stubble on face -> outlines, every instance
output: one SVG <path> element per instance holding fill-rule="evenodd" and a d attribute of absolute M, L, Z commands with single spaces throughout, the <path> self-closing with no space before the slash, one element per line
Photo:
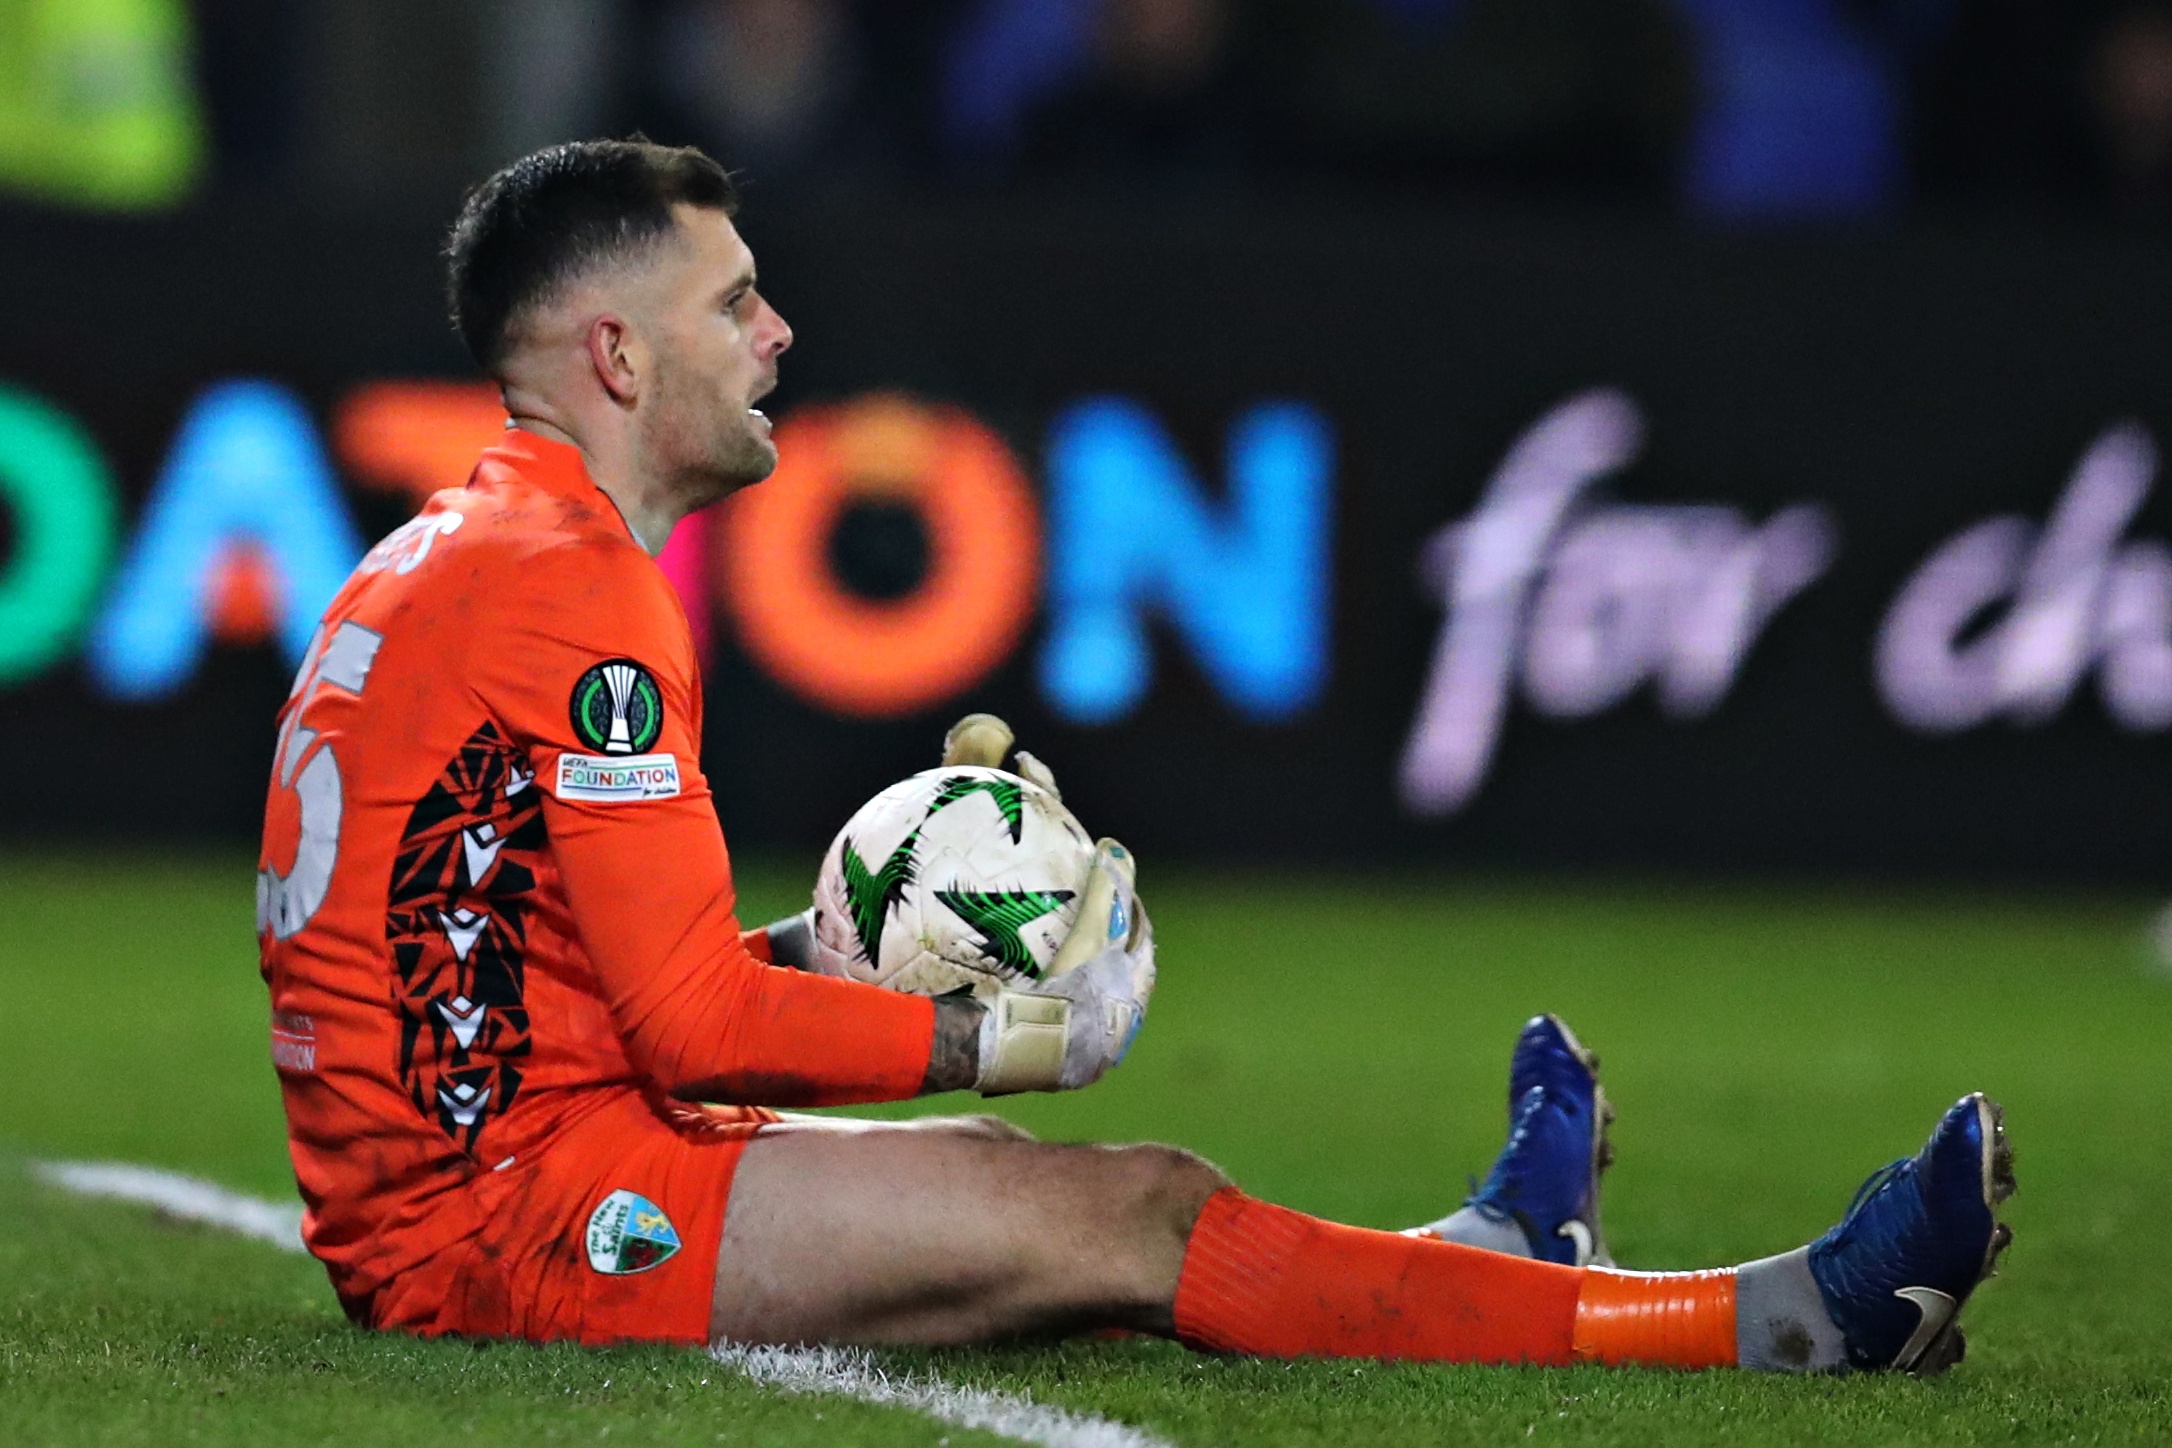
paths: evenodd
<path fill-rule="evenodd" d="M 645 432 L 649 464 L 656 476 L 672 479 L 691 512 L 770 476 L 779 461 L 774 444 L 744 408 L 719 397 L 716 381 L 698 361 L 687 358 L 678 347 L 659 344 L 652 359 L 651 413 Z"/>
<path fill-rule="evenodd" d="M 756 359 L 741 335 L 725 333 L 714 306 L 719 287 L 752 263 L 727 219 L 698 214 L 683 217 L 658 280 L 651 316 L 652 374 L 644 402 L 646 451 L 656 475 L 673 480 L 690 512 L 767 477 L 778 463 L 766 420 L 749 409 L 775 382 L 775 362 Z"/>

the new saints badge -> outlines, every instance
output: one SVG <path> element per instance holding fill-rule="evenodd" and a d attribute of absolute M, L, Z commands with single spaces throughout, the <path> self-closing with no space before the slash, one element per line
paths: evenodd
<path fill-rule="evenodd" d="M 618 1275 L 637 1273 L 655 1267 L 674 1255 L 683 1244 L 665 1212 L 644 1197 L 624 1189 L 611 1192 L 589 1217 L 584 1241 L 590 1267 L 601 1274 Z"/>
<path fill-rule="evenodd" d="M 660 693 L 651 672 L 633 659 L 617 658 L 592 666 L 579 678 L 572 693 L 569 712 L 576 739 L 586 748 L 605 754 L 645 754 L 657 741 L 663 725 L 663 708 Z"/>

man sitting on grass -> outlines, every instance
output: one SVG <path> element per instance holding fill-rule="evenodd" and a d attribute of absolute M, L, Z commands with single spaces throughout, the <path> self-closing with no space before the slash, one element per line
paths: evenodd
<path fill-rule="evenodd" d="M 984 1117 L 892 1124 L 782 1117 L 773 1108 L 895 1100 L 935 1092 L 1078 1089 L 1118 1063 L 1152 980 L 1152 940 L 1123 847 L 1101 843 L 1064 973 L 981 1004 L 900 994 L 774 964 L 799 931 L 740 933 L 724 843 L 700 765 L 702 681 L 679 602 L 653 560 L 681 517 L 769 474 L 777 457 L 760 410 L 793 334 L 760 293 L 726 173 L 704 154 L 633 141 L 562 145 L 514 162 L 471 194 L 448 242 L 451 309 L 474 358 L 499 384 L 513 424 L 461 489 L 444 491 L 367 555 L 326 613 L 282 716 L 257 883 L 262 960 L 307 1239 L 353 1318 L 379 1328 L 536 1339 L 936 1344 L 1125 1327 L 1221 1352 L 1495 1362 L 1939 1370 L 1961 1355 L 1956 1313 L 2008 1239 L 1993 1212 L 2012 1184 L 1997 1108 L 1973 1094 L 1949 1111 L 1920 1154 L 1873 1176 L 1840 1226 L 1809 1247 L 1730 1270 L 1638 1275 L 1605 1267 L 1596 1207 L 1606 1111 L 1592 1059 L 1551 1017 L 1527 1026 L 1511 1065 L 1512 1135 L 1484 1188 L 1441 1222 L 1402 1234 L 1335 1225 L 1247 1196 L 1204 1160 L 1174 1147 L 1048 1145 Z M 953 762 L 1010 763 L 1007 729 L 955 735 Z"/>

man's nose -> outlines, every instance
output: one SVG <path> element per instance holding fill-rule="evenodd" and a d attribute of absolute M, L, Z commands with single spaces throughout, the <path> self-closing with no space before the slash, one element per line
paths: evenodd
<path fill-rule="evenodd" d="M 763 342 L 763 355 L 773 357 L 788 349 L 794 341 L 794 335 L 790 326 L 766 299 L 763 304 L 765 324 Z"/>

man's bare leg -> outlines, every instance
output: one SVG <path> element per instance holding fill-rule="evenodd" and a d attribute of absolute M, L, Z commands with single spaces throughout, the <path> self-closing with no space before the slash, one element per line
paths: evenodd
<path fill-rule="evenodd" d="M 713 1334 L 738 1341 L 946 1344 L 1119 1325 L 1174 1336 L 1197 1348 L 1264 1355 L 1559 1364 L 1578 1361 L 1696 1367 L 1944 1369 L 1961 1356 L 1955 1315 L 2011 1238 L 1994 1211 L 2012 1190 L 2011 1160 L 1997 1106 L 1973 1093 L 1948 1111 L 1920 1153 L 1875 1173 L 1839 1228 L 1809 1248 L 1735 1269 L 1649 1274 L 1553 1265 L 1441 1241 L 1338 1225 L 1246 1196 L 1202 1160 L 1169 1146 L 1050 1146 L 983 1117 L 902 1125 L 803 1119 L 766 1131 L 749 1144 L 736 1178 L 722 1238 L 712 1315 Z M 1796 1320 L 1805 1312 L 1833 1328 L 1823 1352 Z"/>
<path fill-rule="evenodd" d="M 951 1344 L 1115 1326 L 1168 1335 L 1187 1240 L 1206 1200 L 1229 1182 L 1216 1168 L 1190 1153 L 1166 1146 L 1096 1146 L 1041 1143 L 994 1117 L 966 1117 L 897 1124 L 802 1118 L 765 1130 L 748 1145 L 734 1178 L 718 1262 L 711 1335 L 743 1343 Z"/>

